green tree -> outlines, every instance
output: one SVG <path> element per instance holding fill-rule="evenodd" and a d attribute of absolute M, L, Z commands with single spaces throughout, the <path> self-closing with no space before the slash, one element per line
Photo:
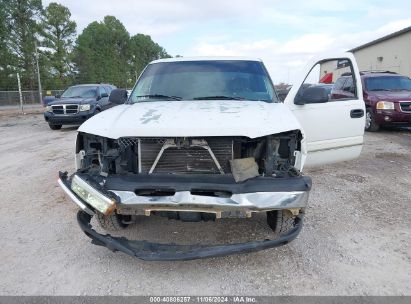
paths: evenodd
<path fill-rule="evenodd" d="M 7 45 L 7 40 L 9 36 L 9 32 L 6 21 L 6 11 L 2 8 L 4 8 L 4 0 L 0 0 L 0 90 L 11 89 L 9 88 L 14 88 L 13 81 L 13 75 L 11 75 L 13 71 L 11 64 L 11 53 Z"/>
<path fill-rule="evenodd" d="M 103 22 L 93 22 L 89 24 L 77 38 L 75 53 L 75 61 L 77 69 L 79 82 L 87 83 L 96 82 L 106 82 L 114 84 L 120 87 L 125 87 L 127 83 L 127 46 L 129 39 L 129 34 L 121 22 L 113 16 L 105 16 Z"/>
<path fill-rule="evenodd" d="M 33 89 L 36 87 L 35 82 L 35 48 L 36 36 L 39 29 L 38 22 L 42 9 L 42 4 L 41 0 L 1 0 L 1 8 L 5 16 L 5 23 L 8 30 L 8 37 L 4 40 L 10 53 L 9 62 L 15 71 L 21 73 L 23 87 Z"/>
<path fill-rule="evenodd" d="M 44 53 L 46 60 L 41 60 L 50 68 L 49 73 L 51 78 L 54 79 L 54 86 L 60 88 L 66 86 L 68 82 L 67 78 L 71 75 L 73 67 L 72 60 L 72 53 L 76 30 L 76 23 L 69 18 L 71 18 L 71 14 L 68 8 L 52 1 L 45 9 L 42 17 L 41 28 L 41 32 L 42 40 L 41 45 L 47 48 L 43 53 Z"/>
<path fill-rule="evenodd" d="M 131 71 L 129 72 L 132 79 L 132 84 L 148 63 L 154 60 L 162 58 L 170 58 L 171 56 L 167 54 L 166 50 L 162 47 L 153 41 L 149 35 L 139 34 L 130 37 L 129 48 L 129 53 L 130 65 Z"/>

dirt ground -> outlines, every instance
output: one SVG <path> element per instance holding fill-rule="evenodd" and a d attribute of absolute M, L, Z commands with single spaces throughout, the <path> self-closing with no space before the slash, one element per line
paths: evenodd
<path fill-rule="evenodd" d="M 248 295 L 411 295 L 411 147 L 411 130 L 387 130 L 377 133 L 366 133 L 364 151 L 358 160 L 309 170 L 305 173 L 313 177 L 313 188 L 303 230 L 299 237 L 289 245 L 255 253 L 184 262 L 146 262 L 96 246 L 80 231 L 75 218 L 77 208 L 63 193 L 56 184 L 58 170 L 74 171 L 73 153 L 76 128 L 64 128 L 59 131 L 51 131 L 38 113 L 22 116 L 0 115 L 0 188 L 2 203 L 0 210 L 0 237 L 1 241 L 0 260 L 0 295 Z M 222 220 L 216 223 L 185 223 L 159 218 L 146 218 L 124 231 L 125 236 L 165 242 L 196 242 L 221 243 L 264 237 L 270 233 L 262 216 L 247 220 Z"/>

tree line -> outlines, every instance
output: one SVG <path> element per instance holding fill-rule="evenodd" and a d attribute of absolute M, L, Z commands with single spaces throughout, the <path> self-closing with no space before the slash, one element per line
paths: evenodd
<path fill-rule="evenodd" d="M 47 7 L 43 7 L 41 0 L 0 0 L 0 90 L 17 90 L 16 74 L 19 73 L 23 89 L 33 90 L 38 88 L 36 76 L 36 53 L 38 60 L 43 89 L 62 89 L 72 84 L 79 83 L 110 83 L 120 87 L 131 87 L 142 70 L 151 60 L 170 57 L 164 48 L 153 41 L 150 36 L 142 34 L 130 35 L 122 23 L 113 16 L 105 16 L 102 22 L 95 21 L 91 23 L 76 37 L 77 25 L 71 18 L 70 9 L 60 4 L 52 2 Z"/>

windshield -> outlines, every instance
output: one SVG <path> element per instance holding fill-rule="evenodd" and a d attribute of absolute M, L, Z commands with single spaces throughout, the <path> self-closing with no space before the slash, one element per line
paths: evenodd
<path fill-rule="evenodd" d="M 271 81 L 265 68 L 261 62 L 255 61 L 223 60 L 210 60 L 208 61 L 189 61 L 163 62 L 151 64 L 145 69 L 131 95 L 130 102 L 134 103 L 137 102 L 163 100 L 201 100 L 222 99 L 243 100 L 241 99 L 270 102 L 277 101 Z"/>
<path fill-rule="evenodd" d="M 94 86 L 72 86 L 67 89 L 61 96 L 63 98 L 72 98 L 76 97 L 81 98 L 91 98 L 96 96 L 97 94 L 97 88 Z"/>
<path fill-rule="evenodd" d="M 390 76 L 385 76 L 383 77 L 371 77 L 366 79 L 365 82 L 366 87 L 368 91 L 399 91 L 403 90 L 407 91 L 411 91 L 411 79 L 406 77 Z"/>

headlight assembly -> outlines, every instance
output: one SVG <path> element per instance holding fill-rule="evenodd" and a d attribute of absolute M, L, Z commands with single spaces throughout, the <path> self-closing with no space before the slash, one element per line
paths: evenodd
<path fill-rule="evenodd" d="M 106 196 L 97 190 L 85 181 L 76 175 L 72 179 L 71 185 L 71 189 L 82 199 L 86 202 L 104 215 L 108 215 L 114 211 L 116 204 L 115 200 Z"/>
<path fill-rule="evenodd" d="M 81 104 L 79 110 L 82 111 L 89 111 L 91 107 L 90 104 Z"/>
<path fill-rule="evenodd" d="M 394 104 L 393 102 L 385 101 L 379 101 L 378 103 L 377 101 L 376 108 L 378 110 L 394 110 Z"/>
<path fill-rule="evenodd" d="M 46 106 L 45 108 L 45 112 L 52 112 L 52 106 Z"/>

